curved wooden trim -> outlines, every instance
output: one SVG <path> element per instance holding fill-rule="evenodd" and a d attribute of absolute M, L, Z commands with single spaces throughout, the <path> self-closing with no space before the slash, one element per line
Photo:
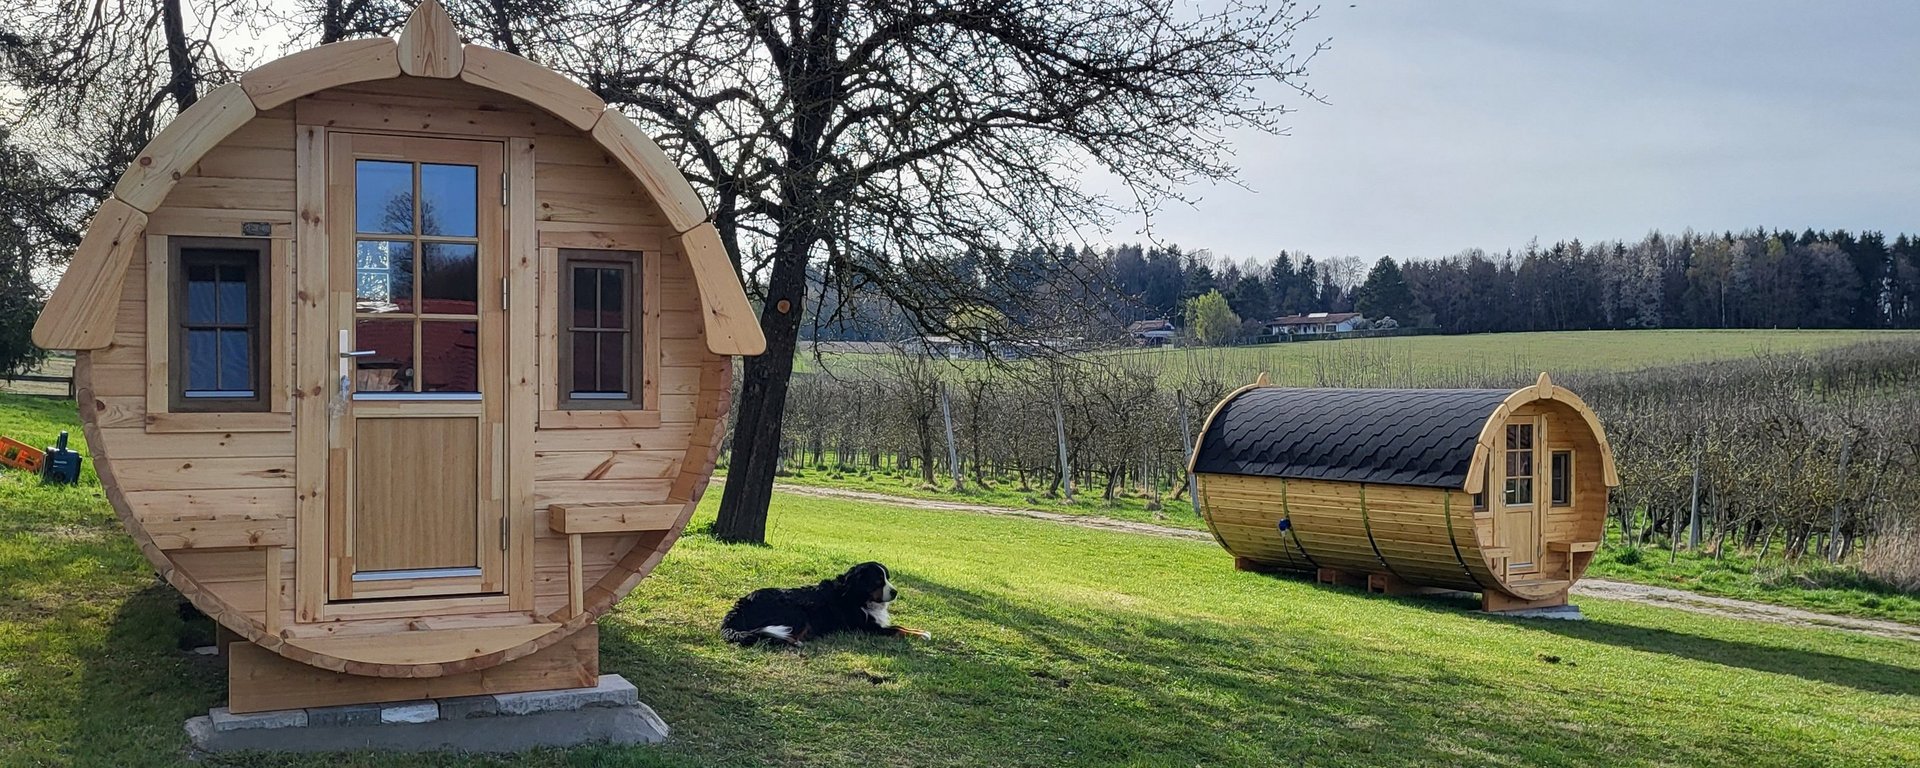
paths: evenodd
<path fill-rule="evenodd" d="M 116 316 L 127 269 L 131 262 L 133 251 L 141 244 L 147 221 L 146 214 L 116 198 L 109 198 L 95 214 L 82 241 L 74 253 L 65 272 L 37 318 L 31 333 L 32 341 L 41 348 L 84 350 L 103 348 L 111 343 Z"/>
<path fill-rule="evenodd" d="M 592 137 L 636 179 L 661 208 L 674 231 L 684 233 L 707 221 L 709 214 L 703 202 L 681 172 L 650 137 L 625 115 L 616 109 L 608 107 L 591 130 Z"/>
<path fill-rule="evenodd" d="M 716 354 L 754 356 L 765 352 L 766 341 L 758 320 L 754 315 L 732 261 L 711 224 L 703 223 L 679 236 L 682 251 L 691 265 L 701 300 L 704 331 L 709 350 Z"/>
<path fill-rule="evenodd" d="M 241 76 L 240 84 L 258 110 L 270 110 L 316 92 L 344 85 L 395 78 L 401 75 L 397 42 L 383 37 L 332 43 L 294 53 L 258 66 Z"/>
<path fill-rule="evenodd" d="M 1478 494 L 1484 490 L 1485 470 L 1492 458 L 1491 453 L 1494 436 L 1512 412 L 1522 406 L 1535 401 L 1555 401 L 1566 405 L 1579 415 L 1597 441 L 1601 453 L 1603 483 L 1610 488 L 1618 487 L 1620 482 L 1611 446 L 1598 416 L 1584 401 L 1571 391 L 1553 384 L 1547 374 L 1543 372 L 1536 384 L 1515 390 L 1488 416 L 1476 441 L 1476 447 L 1462 491 Z"/>
<path fill-rule="evenodd" d="M 448 79 L 459 76 L 464 66 L 464 51 L 458 31 L 438 0 L 422 0 L 405 23 L 398 41 L 398 57 L 402 72 L 412 76 Z"/>
<path fill-rule="evenodd" d="M 1260 377 L 1253 383 L 1234 390 L 1221 399 L 1203 422 L 1200 430 L 1196 436 L 1187 467 L 1189 473 L 1195 472 L 1195 468 L 1202 444 L 1214 420 L 1227 404 L 1245 392 L 1270 385 L 1264 382 L 1267 376 L 1263 372 Z"/>
<path fill-rule="evenodd" d="M 607 105 L 590 90 L 559 73 L 520 56 L 482 46 L 469 44 L 462 49 L 465 61 L 458 77 L 463 81 L 515 97 L 539 107 L 581 131 L 590 131 L 601 118 Z"/>
<path fill-rule="evenodd" d="M 115 185 L 114 197 L 145 213 L 151 213 L 160 206 L 174 186 L 205 154 L 233 132 L 253 119 L 258 111 L 240 83 L 230 83 L 211 90 L 164 127 L 145 147 Z"/>

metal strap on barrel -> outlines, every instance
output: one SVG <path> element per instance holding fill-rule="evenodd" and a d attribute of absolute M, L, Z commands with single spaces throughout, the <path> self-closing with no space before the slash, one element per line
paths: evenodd
<path fill-rule="evenodd" d="M 1366 484 L 1359 484 L 1360 508 L 1363 525 L 1363 529 L 1366 533 L 1369 543 L 1381 565 L 1394 577 L 1404 582 L 1408 581 L 1396 571 L 1387 561 L 1377 544 L 1371 531 L 1369 516 L 1366 500 Z"/>
<path fill-rule="evenodd" d="M 1447 523 L 1447 530 L 1449 537 L 1449 542 L 1465 576 L 1484 592 L 1486 588 L 1468 566 L 1460 552 L 1454 528 L 1454 522 L 1451 512 L 1451 506 L 1452 490 L 1444 492 L 1443 501 L 1443 510 Z"/>
<path fill-rule="evenodd" d="M 1285 525 L 1284 531 L 1286 538 L 1291 540 L 1307 563 L 1316 569 L 1320 567 L 1299 541 L 1291 521 L 1291 513 L 1288 495 L 1288 484 L 1285 478 L 1281 478 L 1282 503 L 1283 521 Z"/>

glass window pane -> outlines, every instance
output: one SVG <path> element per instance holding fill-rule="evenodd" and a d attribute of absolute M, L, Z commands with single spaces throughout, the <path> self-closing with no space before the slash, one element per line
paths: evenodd
<path fill-rule="evenodd" d="M 222 324 L 245 325 L 248 321 L 248 285 L 246 281 L 246 268 L 237 266 L 224 266 L 219 269 L 220 281 L 217 285 L 217 322 Z"/>
<path fill-rule="evenodd" d="M 184 352 L 188 364 L 187 386 L 188 390 L 218 390 L 218 331 L 210 330 L 188 330 L 183 338 Z"/>
<path fill-rule="evenodd" d="M 611 268 L 602 268 L 597 270 L 599 274 L 600 290 L 600 328 L 626 329 L 625 321 L 624 280 L 625 274 L 623 270 Z"/>
<path fill-rule="evenodd" d="M 413 233 L 413 168 L 411 163 L 367 160 L 356 160 L 356 228 L 358 232 L 379 233 Z"/>
<path fill-rule="evenodd" d="M 226 391 L 248 391 L 254 388 L 251 363 L 252 348 L 250 331 L 238 329 L 219 330 L 219 360 L 218 389 Z"/>
<path fill-rule="evenodd" d="M 477 321 L 422 321 L 421 328 L 420 370 L 423 392 L 478 392 L 477 368 L 478 364 Z"/>
<path fill-rule="evenodd" d="M 413 244 L 409 242 L 363 240 L 356 243 L 356 311 L 362 313 L 413 312 Z"/>
<path fill-rule="evenodd" d="M 477 270 L 478 254 L 476 245 L 456 243 L 423 243 L 422 248 L 421 287 L 421 311 L 426 313 L 477 314 Z"/>
<path fill-rule="evenodd" d="M 185 319 L 187 324 L 208 324 L 216 322 L 217 312 L 217 269 L 210 265 L 187 265 L 186 272 L 187 277 Z"/>
<path fill-rule="evenodd" d="M 355 390 L 361 392 L 412 391 L 414 375 L 413 324 L 412 320 L 362 319 L 356 322 L 355 350 L 371 350 L 374 354 L 354 358 L 355 368 Z"/>
<path fill-rule="evenodd" d="M 592 392 L 597 391 L 598 380 L 596 359 L 597 355 L 597 334 L 589 332 L 574 332 L 572 336 L 571 365 L 571 392 Z"/>
<path fill-rule="evenodd" d="M 625 380 L 624 350 L 628 334 L 623 332 L 603 332 L 598 335 L 598 383 L 599 391 L 621 393 L 629 391 Z"/>
<path fill-rule="evenodd" d="M 598 304 L 597 280 L 592 267 L 574 266 L 572 272 L 572 295 L 573 315 L 570 328 L 593 328 Z"/>
<path fill-rule="evenodd" d="M 477 167 L 464 165 L 422 164 L 421 169 L 421 221 L 423 234 L 468 237 L 477 235 Z"/>

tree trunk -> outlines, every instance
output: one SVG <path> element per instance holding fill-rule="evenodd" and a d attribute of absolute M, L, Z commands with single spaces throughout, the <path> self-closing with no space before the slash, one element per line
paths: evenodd
<path fill-rule="evenodd" d="M 733 542 L 764 543 L 768 509 L 778 463 L 781 432 L 801 320 L 803 302 L 805 257 L 814 238 L 796 236 L 780 238 L 760 323 L 767 342 L 766 353 L 745 359 L 733 440 L 733 459 L 712 533 L 717 539 Z"/>
<path fill-rule="evenodd" d="M 184 28 L 184 18 L 181 6 L 182 0 L 162 0 L 162 15 L 170 75 L 168 90 L 179 112 L 184 112 L 197 101 L 198 76 L 194 69 Z"/>

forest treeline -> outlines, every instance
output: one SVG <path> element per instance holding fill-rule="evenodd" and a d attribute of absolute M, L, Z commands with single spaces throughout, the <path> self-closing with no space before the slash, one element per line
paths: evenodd
<path fill-rule="evenodd" d="M 1081 266 L 1050 279 L 1035 268 L 1029 289 L 1059 296 L 1059 305 L 1084 314 L 1077 334 L 1092 339 L 1115 338 L 1129 321 L 1158 318 L 1181 319 L 1193 299 L 1218 290 L 1242 323 L 1241 341 L 1260 334 L 1260 321 L 1295 313 L 1360 311 L 1371 318 L 1393 317 L 1401 327 L 1425 327 L 1448 333 L 1666 328 L 1920 328 L 1920 236 L 1874 232 L 1753 230 L 1739 232 L 1650 234 L 1637 241 L 1564 241 L 1495 254 L 1474 247 L 1446 258 L 1399 260 L 1387 256 L 1369 265 L 1354 257 L 1318 259 L 1307 253 L 1282 251 L 1273 259 L 1236 262 L 1175 245 L 1066 246 L 1018 251 L 1006 257 L 1005 269 L 1070 261 Z M 914 333 L 902 314 L 888 311 L 884 299 L 828 296 L 816 287 L 815 301 L 851 309 L 812 332 L 818 340 L 898 340 Z M 1027 318 L 1008 311 L 1014 324 L 1062 328 L 1061 318 Z"/>

